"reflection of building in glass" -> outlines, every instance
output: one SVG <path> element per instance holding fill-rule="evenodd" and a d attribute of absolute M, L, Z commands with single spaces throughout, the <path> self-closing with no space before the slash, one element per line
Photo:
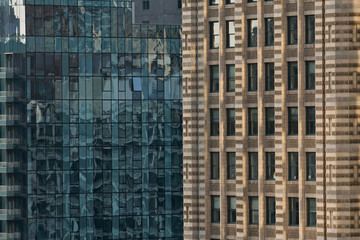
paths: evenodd
<path fill-rule="evenodd" d="M 179 25 L 132 25 L 132 1 L 111 2 L 107 1 L 50 1 L 28 1 L 16 6 L 0 5 L 0 200 L 0 239 L 182 239 L 182 145 L 181 30 Z M 25 21 L 18 16 L 26 16 Z"/>

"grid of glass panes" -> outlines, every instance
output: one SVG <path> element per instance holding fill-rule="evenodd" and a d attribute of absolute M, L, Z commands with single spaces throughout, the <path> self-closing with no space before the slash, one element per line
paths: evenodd
<path fill-rule="evenodd" d="M 121 1 L 116 6 L 110 1 L 71 1 L 67 4 L 56 5 L 26 5 L 27 28 L 26 33 L 28 67 L 27 71 L 28 137 L 28 228 L 29 238 L 35 238 L 34 233 L 45 239 L 66 237 L 90 239 L 101 238 L 132 239 L 182 239 L 182 128 L 181 47 L 180 26 L 132 25 L 131 1 Z"/>

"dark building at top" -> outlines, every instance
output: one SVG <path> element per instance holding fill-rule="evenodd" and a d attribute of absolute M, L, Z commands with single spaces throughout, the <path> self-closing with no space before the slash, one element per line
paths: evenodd
<path fill-rule="evenodd" d="M 50 0 L 0 1 L 0 239 L 160 239 L 183 240 L 182 217 L 182 86 L 180 23 L 175 21 L 152 22 L 151 17 L 137 24 L 133 7 L 144 7 L 128 1 Z M 182 18 L 171 12 L 169 19 Z"/>

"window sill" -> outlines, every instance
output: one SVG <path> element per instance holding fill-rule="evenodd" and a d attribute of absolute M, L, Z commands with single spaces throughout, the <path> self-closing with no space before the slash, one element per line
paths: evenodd
<path fill-rule="evenodd" d="M 219 182 L 221 180 L 219 179 L 211 179 L 210 177 L 210 181 L 215 182 Z"/>
<path fill-rule="evenodd" d="M 274 89 L 272 90 L 266 90 L 264 91 L 264 95 L 273 95 L 274 93 Z"/>
<path fill-rule="evenodd" d="M 226 91 L 225 94 L 225 96 L 230 96 L 231 97 L 235 95 L 235 91 Z"/>
<path fill-rule="evenodd" d="M 299 225 L 289 225 L 289 228 L 298 229 L 299 227 Z"/>
<path fill-rule="evenodd" d="M 275 179 L 266 179 L 265 182 L 265 184 L 270 184 L 268 185 L 275 184 Z"/>
<path fill-rule="evenodd" d="M 273 134 L 265 134 L 265 138 L 270 138 L 270 139 L 275 137 L 275 135 Z"/>
<path fill-rule="evenodd" d="M 291 184 L 296 185 L 297 183 L 298 185 L 299 179 L 294 180 L 292 179 L 288 179 L 288 183 Z"/>
<path fill-rule="evenodd" d="M 276 223 L 271 223 L 273 224 L 266 224 L 265 227 L 267 229 L 275 229 L 276 227 Z"/>

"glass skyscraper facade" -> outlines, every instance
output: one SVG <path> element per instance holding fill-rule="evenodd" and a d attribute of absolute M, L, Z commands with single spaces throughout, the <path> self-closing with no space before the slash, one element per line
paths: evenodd
<path fill-rule="evenodd" d="M 132 24 L 132 2 L 123 0 L 111 1 L 69 0 L 23 0 L 17 1 L 0 1 L 0 239 L 147 239 L 178 240 L 183 239 L 182 160 L 182 110 L 181 29 L 179 25 Z"/>

